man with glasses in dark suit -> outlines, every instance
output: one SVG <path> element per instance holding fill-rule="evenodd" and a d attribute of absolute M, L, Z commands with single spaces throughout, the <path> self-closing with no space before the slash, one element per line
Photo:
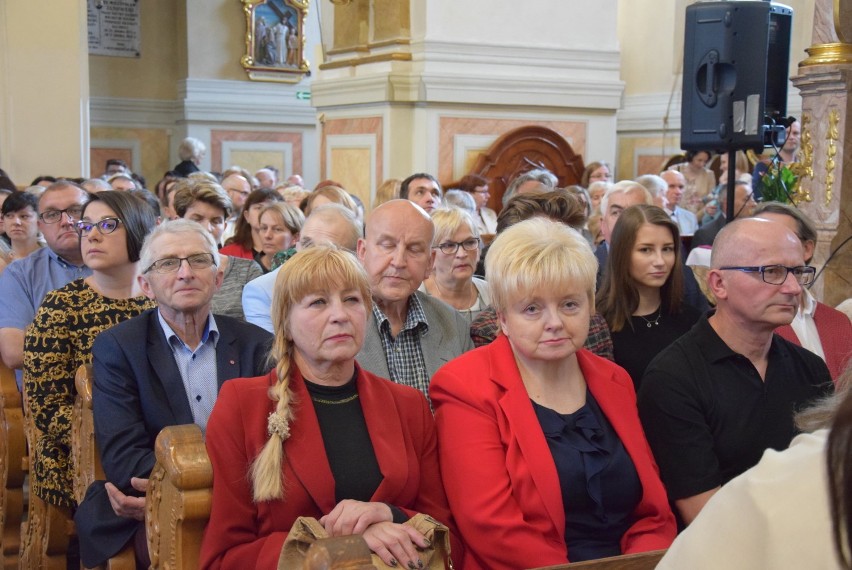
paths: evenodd
<path fill-rule="evenodd" d="M 268 372 L 271 335 L 255 325 L 211 312 L 211 302 L 223 279 L 216 243 L 210 233 L 193 221 L 181 219 L 159 224 L 144 241 L 140 257 L 138 282 L 144 294 L 159 305 L 100 334 L 93 344 L 93 411 L 95 435 L 106 480 L 93 482 L 75 513 L 81 558 L 86 567 L 96 567 L 123 549 L 129 541 L 135 540 L 137 560 L 143 568 L 148 566 L 143 518 L 147 480 L 155 462 L 154 443 L 159 431 L 168 426 L 195 423 L 203 432 L 222 383 L 232 378 L 257 376 Z"/>

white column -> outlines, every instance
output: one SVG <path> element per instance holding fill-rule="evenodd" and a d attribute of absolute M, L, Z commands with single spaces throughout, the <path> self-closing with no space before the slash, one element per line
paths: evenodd
<path fill-rule="evenodd" d="M 18 185 L 24 185 L 40 173 L 74 177 L 89 175 L 89 89 L 86 0 L 65 0 L 61 2 L 0 1 L 0 120 L 0 163 Z"/>

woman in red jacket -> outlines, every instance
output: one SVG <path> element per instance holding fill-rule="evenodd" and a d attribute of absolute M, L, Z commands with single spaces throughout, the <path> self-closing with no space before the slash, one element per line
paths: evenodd
<path fill-rule="evenodd" d="M 632 380 L 623 369 L 582 349 L 594 307 L 595 257 L 581 233 L 556 222 L 537 218 L 518 223 L 498 236 L 487 253 L 486 270 L 502 333 L 492 344 L 464 354 L 439 370 L 431 381 L 430 394 L 436 410 L 442 478 L 449 502 L 465 548 L 464 570 L 495 570 L 537 567 L 665 548 L 675 538 L 675 521 L 638 417 Z"/>
<path fill-rule="evenodd" d="M 202 545 L 202 568 L 240 568 L 276 569 L 284 541 L 297 516 L 317 517 L 331 536 L 361 534 L 372 551 L 392 566 L 415 569 L 423 566 L 416 549 L 428 546 L 426 540 L 415 528 L 401 524 L 419 511 L 447 524 L 452 523 L 441 483 L 437 455 L 437 440 L 430 408 L 421 392 L 374 376 L 358 367 L 355 358 L 363 342 L 371 296 L 366 274 L 352 254 L 327 246 L 315 246 L 294 255 L 277 277 L 272 313 L 276 333 L 273 354 L 277 367 L 264 377 L 230 380 L 224 384 L 208 422 L 206 440 L 214 474 L 212 512 Z"/>

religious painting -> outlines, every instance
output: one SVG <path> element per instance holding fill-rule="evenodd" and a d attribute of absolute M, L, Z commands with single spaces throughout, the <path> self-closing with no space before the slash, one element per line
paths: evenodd
<path fill-rule="evenodd" d="M 246 18 L 246 52 L 241 62 L 251 80 L 297 83 L 305 75 L 310 74 L 309 65 L 304 56 L 306 42 L 305 33 L 305 23 L 308 11 L 309 0 L 241 0 Z"/>

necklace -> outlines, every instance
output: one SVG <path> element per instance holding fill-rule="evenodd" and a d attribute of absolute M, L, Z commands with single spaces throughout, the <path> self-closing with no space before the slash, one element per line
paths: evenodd
<path fill-rule="evenodd" d="M 329 405 L 336 405 L 345 404 L 353 401 L 359 397 L 357 393 L 351 396 L 338 400 L 332 400 L 324 399 L 316 397 L 311 397 L 311 400 L 318 403 Z"/>
<path fill-rule="evenodd" d="M 643 316 L 639 315 L 636 315 L 646 323 L 647 328 L 651 328 L 653 326 L 658 326 L 661 316 L 661 312 L 662 304 L 658 309 L 656 318 L 652 320 L 651 319 L 647 319 Z"/>

